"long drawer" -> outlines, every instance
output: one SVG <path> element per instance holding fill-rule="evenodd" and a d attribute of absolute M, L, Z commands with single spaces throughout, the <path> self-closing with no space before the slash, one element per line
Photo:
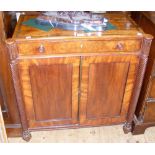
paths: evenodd
<path fill-rule="evenodd" d="M 96 40 L 84 41 L 54 41 L 50 41 L 44 40 L 40 41 L 26 41 L 18 43 L 17 44 L 19 55 L 40 55 L 45 54 L 43 55 L 56 54 L 75 53 L 91 53 L 114 52 L 136 52 L 140 50 L 141 46 L 141 40 L 139 39 L 132 39 L 130 40 L 100 40 L 94 41 Z"/>

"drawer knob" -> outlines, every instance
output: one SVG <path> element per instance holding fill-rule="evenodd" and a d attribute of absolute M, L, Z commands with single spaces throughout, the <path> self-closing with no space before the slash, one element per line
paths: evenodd
<path fill-rule="evenodd" d="M 41 53 L 45 52 L 45 47 L 41 44 L 39 48 L 39 52 Z"/>
<path fill-rule="evenodd" d="M 116 48 L 118 50 L 123 50 L 124 48 L 124 44 L 122 43 L 117 43 Z"/>

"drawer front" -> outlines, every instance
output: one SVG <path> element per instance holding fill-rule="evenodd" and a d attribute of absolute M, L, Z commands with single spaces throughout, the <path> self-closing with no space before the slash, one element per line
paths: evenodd
<path fill-rule="evenodd" d="M 141 46 L 141 41 L 139 40 L 108 40 L 104 41 L 87 41 L 83 42 L 83 51 L 86 52 L 90 53 L 95 52 L 101 53 L 104 52 L 136 52 L 140 50 Z"/>
<path fill-rule="evenodd" d="M 54 42 L 44 41 L 41 41 L 37 42 L 27 42 L 21 43 L 17 45 L 19 53 L 19 55 L 46 55 L 58 53 L 58 54 L 69 53 L 69 52 L 72 53 L 76 53 L 81 52 L 81 48 L 80 47 L 81 43 L 79 42 Z"/>
<path fill-rule="evenodd" d="M 19 55 L 44 55 L 55 54 L 74 53 L 93 53 L 112 52 L 136 52 L 140 50 L 141 46 L 141 40 L 136 39 L 138 40 L 133 39 L 135 40 L 100 40 L 96 41 L 92 40 L 86 41 L 70 41 L 58 42 L 42 41 L 38 41 L 34 42 L 30 41 L 18 43 L 17 46 L 19 51 Z"/>

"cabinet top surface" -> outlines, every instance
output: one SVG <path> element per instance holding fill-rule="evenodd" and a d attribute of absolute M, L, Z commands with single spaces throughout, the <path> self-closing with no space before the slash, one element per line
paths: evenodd
<path fill-rule="evenodd" d="M 26 21 L 29 19 L 37 17 L 36 15 L 21 15 L 15 29 L 13 36 L 14 39 L 34 38 L 57 38 L 83 38 L 92 37 L 94 38 L 106 36 L 115 35 L 119 36 L 120 34 L 121 36 L 128 35 L 135 36 L 141 34 L 143 34 L 143 32 L 134 22 L 127 14 L 123 13 L 106 13 L 102 15 L 107 18 L 112 25 L 116 26 L 116 29 L 103 31 L 101 32 L 92 32 L 76 31 L 65 30 L 56 28 L 52 29 L 49 31 L 45 31 L 29 26 L 23 25 L 22 22 Z"/>

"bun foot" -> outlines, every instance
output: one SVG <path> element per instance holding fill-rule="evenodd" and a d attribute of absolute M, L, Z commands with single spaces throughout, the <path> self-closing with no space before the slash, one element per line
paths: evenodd
<path fill-rule="evenodd" d="M 128 123 L 126 122 L 123 127 L 123 130 L 125 134 L 129 133 L 130 131 L 131 133 L 132 127 L 131 123 Z"/>
<path fill-rule="evenodd" d="M 23 131 L 23 136 L 22 136 L 24 140 L 28 142 L 29 140 L 30 142 L 31 137 L 32 137 L 30 132 L 28 131 Z"/>

